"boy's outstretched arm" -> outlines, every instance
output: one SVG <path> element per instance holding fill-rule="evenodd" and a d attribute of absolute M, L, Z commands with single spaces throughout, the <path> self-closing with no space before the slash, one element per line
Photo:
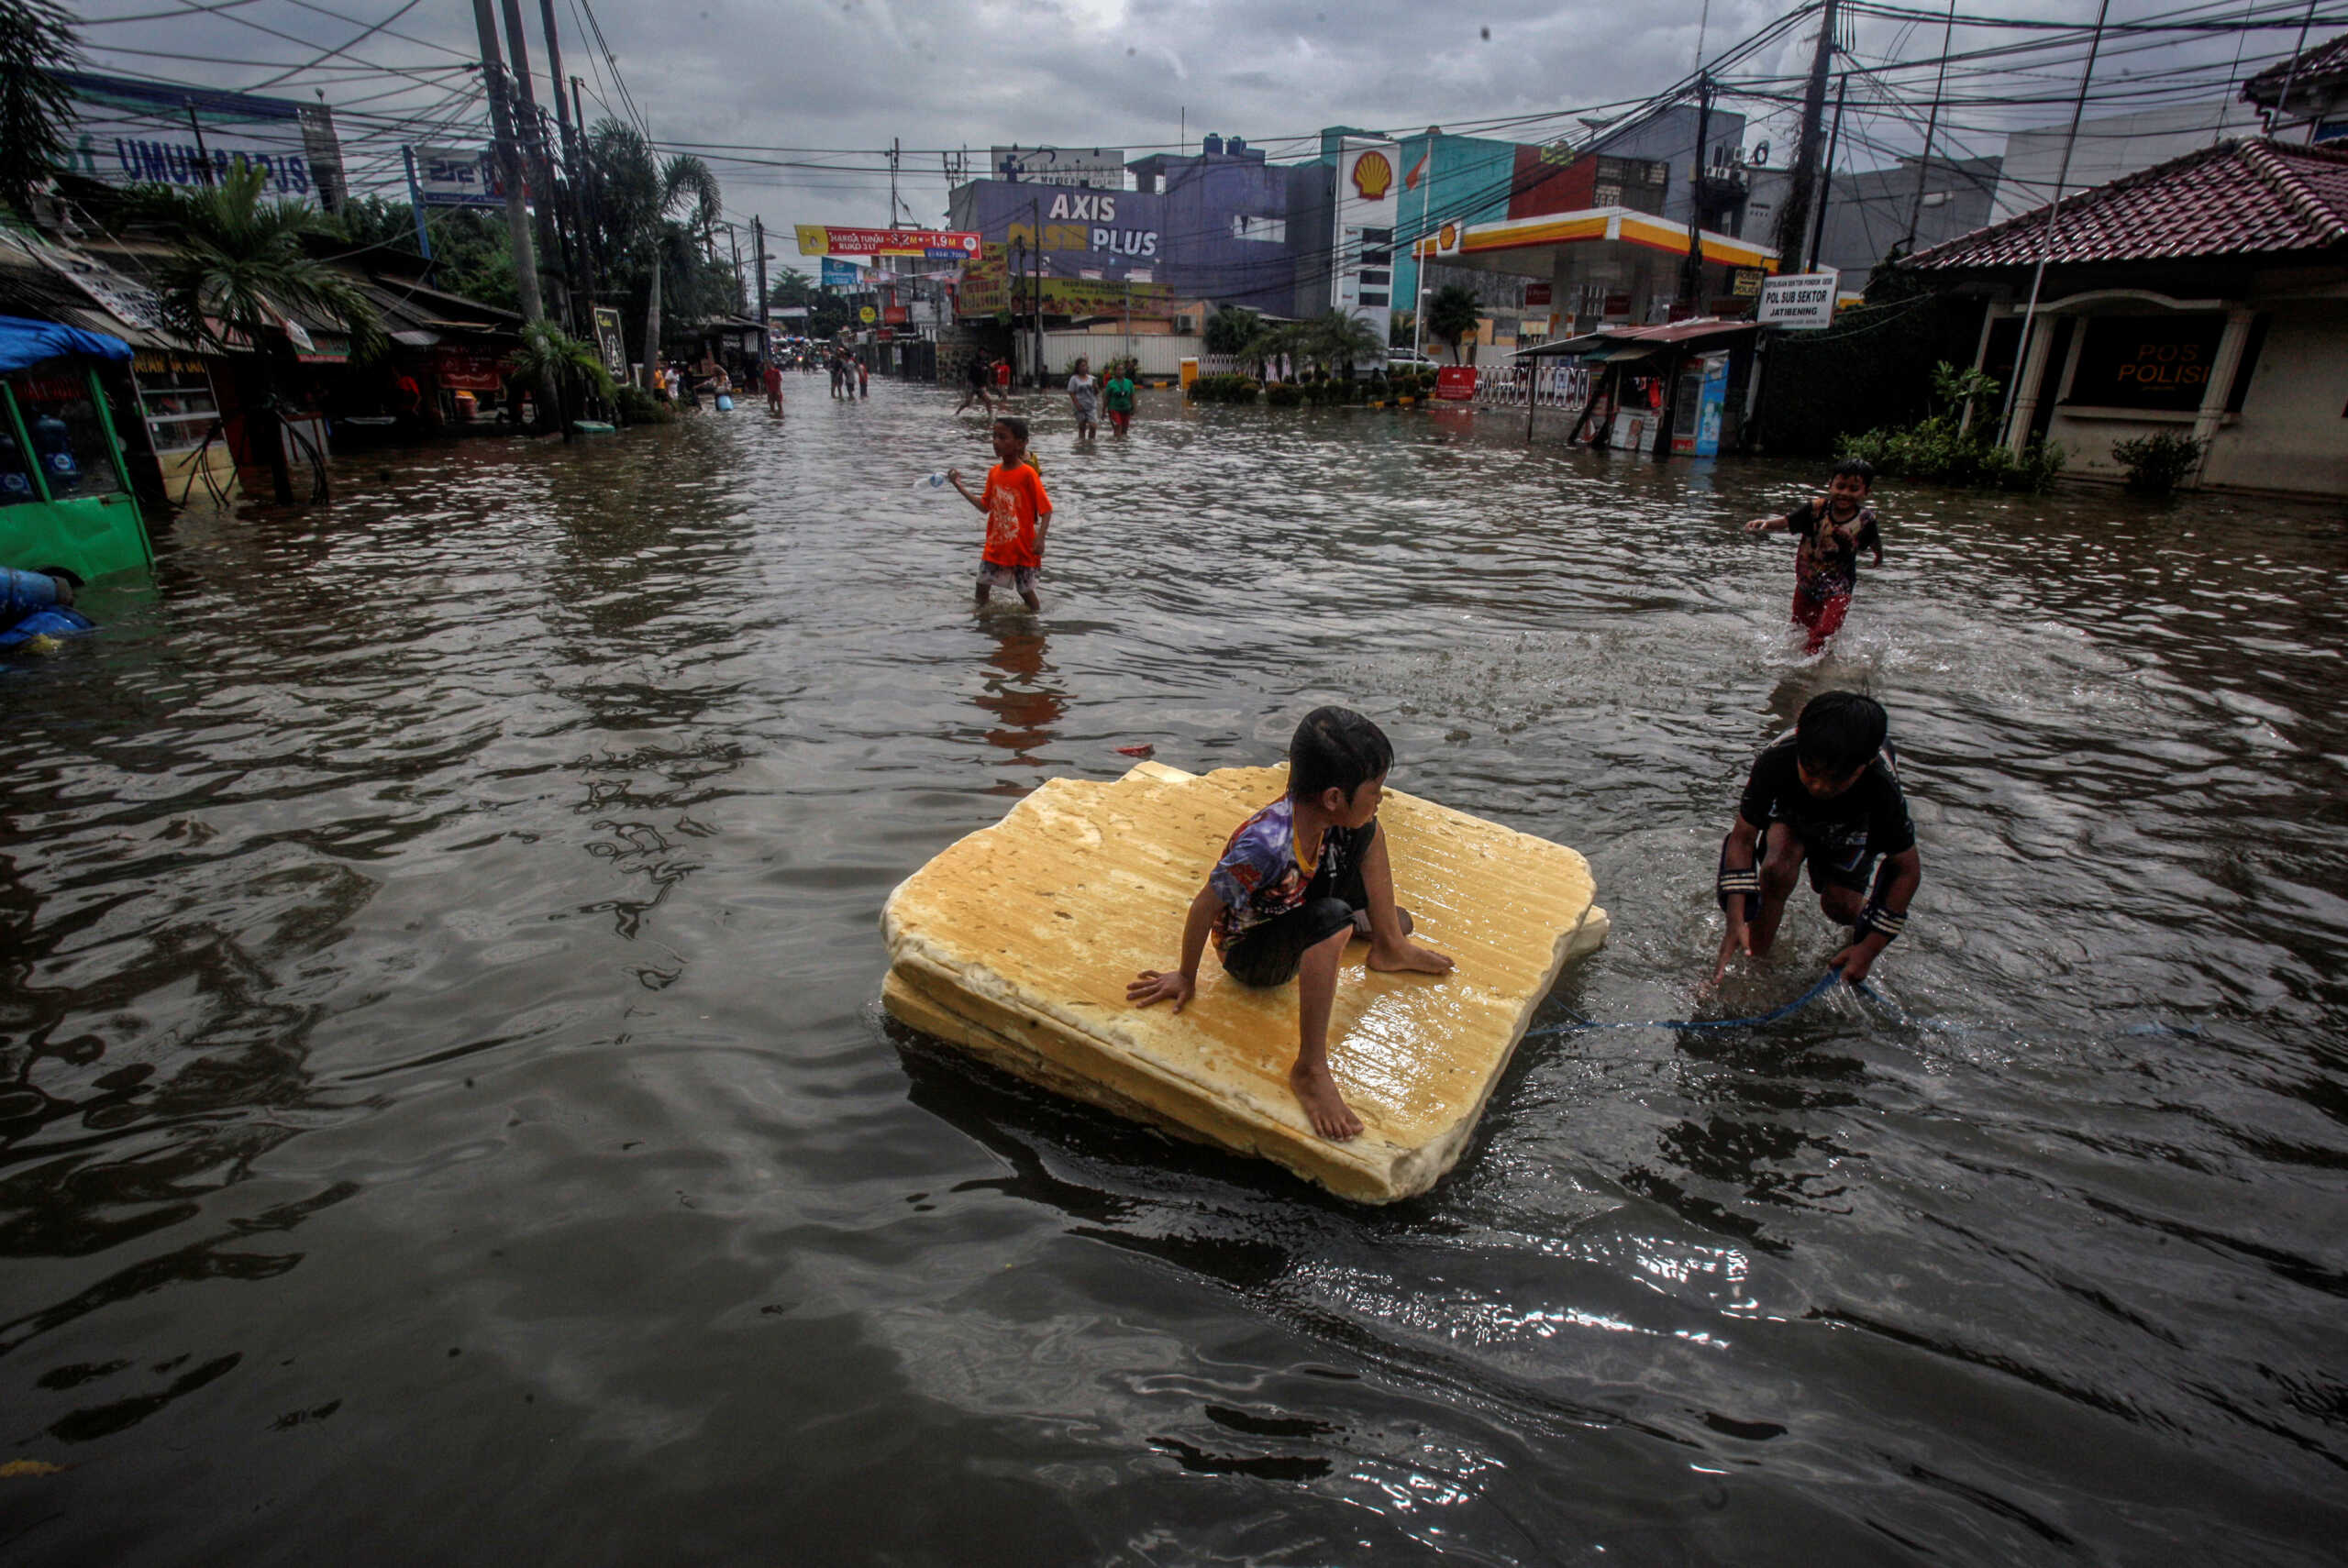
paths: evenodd
<path fill-rule="evenodd" d="M 1710 985 L 1719 985 L 1733 957 L 1751 954 L 1751 933 L 1745 915 L 1745 886 L 1757 889 L 1759 829 L 1739 813 L 1724 843 L 1720 873 L 1721 898 L 1726 920 L 1726 928 Z"/>
<path fill-rule="evenodd" d="M 1202 887 L 1191 906 L 1185 920 L 1180 970 L 1173 972 L 1142 970 L 1127 988 L 1128 1001 L 1145 1007 L 1168 999 L 1174 1001 L 1173 1012 L 1180 1013 L 1195 993 L 1197 972 L 1216 916 L 1224 906 L 1211 886 Z"/>
<path fill-rule="evenodd" d="M 983 513 L 987 511 L 987 506 L 982 495 L 975 495 L 965 486 L 959 469 L 948 469 L 947 475 L 947 480 L 957 491 L 977 509 Z"/>
<path fill-rule="evenodd" d="M 1921 858 L 1914 846 L 1888 857 L 1863 918 L 1860 939 L 1833 955 L 1829 966 L 1839 970 L 1846 982 L 1855 986 L 1864 981 L 1877 958 L 1904 926 L 1907 910 L 1922 881 Z"/>

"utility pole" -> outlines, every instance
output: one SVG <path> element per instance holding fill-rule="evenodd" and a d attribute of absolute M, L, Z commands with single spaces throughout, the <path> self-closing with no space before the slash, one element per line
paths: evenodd
<path fill-rule="evenodd" d="M 574 249 L 572 255 L 579 303 L 576 312 L 591 338 L 594 336 L 593 306 L 595 293 L 595 279 L 586 216 L 584 191 L 583 137 L 575 134 L 565 98 L 564 79 L 553 0 L 540 0 L 541 20 L 554 113 L 561 139 L 564 168 L 568 174 Z"/>
<path fill-rule="evenodd" d="M 756 274 L 756 307 L 759 325 L 759 360 L 762 382 L 769 360 L 769 312 L 767 262 L 762 221 L 759 215 L 753 215 L 752 225 Z"/>
<path fill-rule="evenodd" d="M 1949 54 L 1952 45 L 1956 0 L 1951 0 L 1948 19 L 1944 27 L 1944 49 L 1939 66 L 1933 100 L 1931 106 L 1910 219 L 1902 244 L 1902 252 L 1912 252 L 1918 234 L 1938 116 L 1942 107 Z"/>
<path fill-rule="evenodd" d="M 536 103 L 529 62 L 527 39 L 524 30 L 518 0 L 501 0 L 512 64 L 512 89 L 518 96 L 518 104 L 509 101 L 507 110 L 519 151 L 528 170 L 528 183 L 537 194 L 535 219 L 538 250 L 551 260 L 558 247 L 553 223 L 551 162 L 547 154 L 542 123 Z M 558 293 L 568 294 L 558 271 L 556 278 Z"/>
<path fill-rule="evenodd" d="M 491 109 L 496 159 L 504 187 L 504 205 L 517 291 L 526 323 L 543 323 L 545 314 L 524 190 L 525 181 L 516 149 L 503 61 L 489 0 L 473 0 L 486 88 Z"/>
<path fill-rule="evenodd" d="M 2032 351 L 2032 334 L 2043 278 L 2053 247 L 2071 158 L 2109 12 L 2110 0 L 2102 0 L 2075 104 L 2074 112 L 2042 238 L 2041 249 L 2017 342 L 2014 370 L 2009 378 L 1999 438 L 2019 456 L 2022 442 L 2015 438 L 2027 431 L 2030 413 L 2034 411 L 2035 392 L 2027 404 L 2018 407 L 2018 392 Z"/>
<path fill-rule="evenodd" d="M 1786 200 L 1778 216 L 1775 244 L 1781 268 L 1798 262 L 1810 225 L 1811 191 L 1816 180 L 1822 130 L 1828 72 L 1833 51 L 1838 0 L 1822 0 L 1820 31 L 1804 94 L 1802 116 L 1795 160 L 1789 171 Z"/>
<path fill-rule="evenodd" d="M 890 180 L 891 227 L 894 229 L 901 226 L 899 218 L 898 175 L 901 154 L 901 138 L 892 137 L 892 144 L 889 155 Z"/>
<path fill-rule="evenodd" d="M 1707 72 L 1699 77 L 1699 116 L 1693 171 L 1689 190 L 1689 247 L 1681 270 L 1679 298 L 1692 314 L 1701 289 L 1703 259 L 1701 235 L 1707 215 L 1709 122 L 1714 92 Z"/>
<path fill-rule="evenodd" d="M 1831 198 L 1831 182 L 1848 86 L 1849 73 L 1846 70 L 1839 77 L 1833 127 L 1820 179 L 1815 226 L 1804 271 L 1815 271 L 1819 264 Z"/>
<path fill-rule="evenodd" d="M 473 0 L 498 164 L 504 182 L 506 222 L 519 301 L 526 325 L 543 325 L 545 316 L 520 165 L 495 24 L 488 0 Z M 568 442 L 571 434 L 551 370 L 540 378 L 539 396 L 542 410 L 552 414 Z"/>

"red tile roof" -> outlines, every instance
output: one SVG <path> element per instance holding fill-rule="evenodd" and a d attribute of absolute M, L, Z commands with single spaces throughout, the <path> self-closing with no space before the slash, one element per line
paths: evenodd
<path fill-rule="evenodd" d="M 2066 199 L 2055 222 L 2051 265 L 2196 259 L 2327 250 L 2348 247 L 2348 151 L 2250 139 L 2224 143 L 2154 166 Z M 1922 271 L 2035 265 L 2047 226 L 2047 208 L 2043 206 L 1915 254 L 1904 265 Z"/>
<path fill-rule="evenodd" d="M 2287 80 L 2296 101 L 2303 88 L 2348 73 L 2348 33 L 2298 56 L 2296 64 L 2287 60 L 2276 62 L 2254 75 L 2242 85 L 2241 99 L 2271 108 L 2276 105 Z"/>

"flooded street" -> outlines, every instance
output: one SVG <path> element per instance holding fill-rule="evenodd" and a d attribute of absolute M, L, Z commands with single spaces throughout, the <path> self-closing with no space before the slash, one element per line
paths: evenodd
<path fill-rule="evenodd" d="M 2348 984 L 2347 525 L 2335 512 L 2079 491 L 2031 499 L 1877 486 L 1888 553 L 1822 662 L 1785 625 L 1792 548 L 1737 527 L 1815 489 L 1823 463 L 1657 464 L 1523 446 L 1521 414 L 1194 411 L 1151 393 L 1128 441 L 1077 450 L 1065 397 L 1027 396 L 1055 518 L 1039 615 L 969 611 L 982 519 L 914 480 L 990 458 L 952 392 L 878 381 L 860 405 L 790 377 L 787 422 L 743 408 L 588 445 L 490 443 L 344 462 L 332 507 L 180 525 L 153 586 L 86 594 L 104 635 L 4 675 L 15 753 L 0 794 L 0 1457 L 66 1467 L 0 1485 L 0 1551 L 10 1563 L 519 1562 L 2330 1562 L 2347 1531 Z M 1843 685 L 1887 702 L 1922 844 L 1924 889 L 1874 980 L 1916 1023 L 1836 997 L 1767 1032 L 1622 1031 L 1529 1041 L 1456 1172 L 1425 1199 L 1368 1211 L 969 1067 L 883 1021 L 879 909 L 893 885 L 1047 776 L 1114 777 L 1133 745 L 1186 769 L 1274 762 L 1304 709 L 1343 701 L 1392 734 L 1396 787 L 1584 850 L 1616 935 L 1562 981 L 1540 1021 L 1689 1017 L 1719 937 L 1713 862 L 1752 756 L 1818 691 Z M 1839 934 L 1799 900 L 1777 959 L 1731 981 L 1719 1010 L 1761 1012 L 1814 979 Z"/>

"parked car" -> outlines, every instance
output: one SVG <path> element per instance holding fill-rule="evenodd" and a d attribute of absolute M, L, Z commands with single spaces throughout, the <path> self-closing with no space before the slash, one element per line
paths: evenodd
<path fill-rule="evenodd" d="M 1432 370 L 1440 368 L 1440 362 L 1418 351 L 1408 349 L 1389 349 L 1388 361 L 1389 370 Z"/>

